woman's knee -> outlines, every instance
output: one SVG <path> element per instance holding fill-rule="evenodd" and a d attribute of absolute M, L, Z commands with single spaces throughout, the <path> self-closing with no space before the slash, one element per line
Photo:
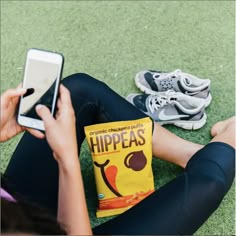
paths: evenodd
<path fill-rule="evenodd" d="M 223 143 L 218 142 L 216 143 L 210 143 L 200 150 L 192 157 L 187 165 L 186 170 L 189 173 L 197 176 L 206 176 L 211 177 L 211 181 L 212 180 L 218 181 L 220 179 L 222 183 L 224 183 L 226 191 L 229 190 L 233 182 L 235 175 L 235 149 L 234 149 L 228 145 Z"/>
<path fill-rule="evenodd" d="M 204 179 L 204 185 L 206 187 L 202 189 L 202 194 L 203 194 L 206 201 L 208 200 L 210 205 L 210 203 L 211 203 L 217 207 L 219 207 L 218 206 L 228 191 L 229 189 L 227 185 L 226 178 L 222 177 L 223 176 L 212 175 L 210 176 L 206 176 Z"/>
<path fill-rule="evenodd" d="M 63 85 L 68 88 L 71 93 L 88 93 L 96 91 L 96 89 L 100 89 L 102 87 L 106 86 L 106 84 L 85 73 L 75 73 L 63 79 L 62 82 Z"/>
<path fill-rule="evenodd" d="M 218 208 L 221 202 L 229 190 L 232 185 L 234 177 L 233 173 L 227 173 L 217 164 L 213 162 L 209 163 L 205 162 L 206 166 L 205 167 L 201 166 L 201 168 L 197 168 L 192 168 L 188 172 L 188 183 L 190 183 L 189 188 L 189 192 L 192 193 L 190 203 L 195 200 L 204 206 L 203 208 L 208 208 L 210 212 Z M 229 171 L 233 170 L 233 166 L 231 167 Z"/>

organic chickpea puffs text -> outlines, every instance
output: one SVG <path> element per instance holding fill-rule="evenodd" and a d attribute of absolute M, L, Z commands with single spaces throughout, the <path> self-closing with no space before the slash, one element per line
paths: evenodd
<path fill-rule="evenodd" d="M 97 213 L 97 217 L 109 216 L 119 214 L 130 208 L 149 195 L 154 191 L 154 186 L 153 175 L 151 166 L 152 156 L 152 123 L 149 117 L 141 119 L 129 121 L 113 122 L 88 126 L 85 127 L 86 138 L 92 154 L 97 192 L 98 199 L 99 203 Z"/>

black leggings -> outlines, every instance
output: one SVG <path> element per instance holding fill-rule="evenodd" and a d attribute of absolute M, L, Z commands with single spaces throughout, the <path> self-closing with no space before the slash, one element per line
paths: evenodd
<path fill-rule="evenodd" d="M 124 213 L 98 226 L 93 229 L 94 234 L 153 234 L 157 235 L 164 234 L 174 235 L 193 234 L 207 219 L 217 208 L 230 187 L 234 178 L 234 167 L 235 151 L 231 146 L 218 142 L 214 142 L 207 145 L 192 157 L 183 173 L 173 180 L 156 191 L 141 202 Z M 19 193 L 30 201 L 37 203 L 49 209 L 55 214 L 57 210 L 58 186 L 58 166 L 46 141 L 37 139 L 26 133 L 21 140 L 14 153 L 6 170 L 5 174 L 13 185 L 15 191 Z M 99 123 L 103 123 L 112 121 L 131 120 L 145 117 L 145 115 L 113 91 L 105 84 L 85 74 L 74 74 L 63 80 L 63 84 L 70 90 L 77 121 L 76 125 L 77 129 L 78 146 L 80 147 L 85 137 L 84 130 L 84 126 Z"/>

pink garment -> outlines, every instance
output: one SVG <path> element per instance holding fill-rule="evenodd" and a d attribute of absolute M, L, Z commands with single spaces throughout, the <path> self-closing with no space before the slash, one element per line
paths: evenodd
<path fill-rule="evenodd" d="M 3 198 L 7 200 L 12 202 L 16 202 L 16 200 L 7 192 L 2 188 L 0 188 L 0 194 L 1 198 Z"/>

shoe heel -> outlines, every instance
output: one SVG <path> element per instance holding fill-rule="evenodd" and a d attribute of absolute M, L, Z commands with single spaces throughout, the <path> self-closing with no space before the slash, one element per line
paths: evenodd
<path fill-rule="evenodd" d="M 212 96 L 210 92 L 209 94 L 205 101 L 205 107 L 208 107 L 210 104 L 212 100 Z"/>

